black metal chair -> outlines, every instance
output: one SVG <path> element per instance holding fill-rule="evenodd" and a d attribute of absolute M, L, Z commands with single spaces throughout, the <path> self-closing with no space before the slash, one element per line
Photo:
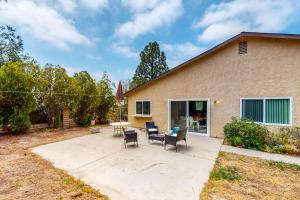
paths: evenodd
<path fill-rule="evenodd" d="M 158 126 L 156 126 L 154 122 L 146 122 L 146 137 L 152 134 L 158 134 Z"/>
<path fill-rule="evenodd" d="M 165 138 L 165 144 L 164 148 L 166 149 L 166 145 L 172 145 L 176 147 L 176 153 L 177 151 L 177 143 L 182 140 L 184 140 L 187 148 L 186 136 L 187 132 L 187 128 L 185 128 L 181 130 L 177 133 L 177 136 L 167 135 L 166 133 Z"/>
<path fill-rule="evenodd" d="M 137 132 L 133 130 L 126 130 L 123 128 L 122 127 L 123 131 L 124 143 L 125 148 L 127 148 L 126 144 L 130 142 L 134 142 L 138 147 L 138 139 Z"/>

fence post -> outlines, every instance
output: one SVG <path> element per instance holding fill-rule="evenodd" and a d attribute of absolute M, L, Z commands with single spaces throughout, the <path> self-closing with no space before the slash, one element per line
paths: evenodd
<path fill-rule="evenodd" d="M 64 108 L 63 111 L 63 128 L 66 129 L 70 128 L 70 117 L 69 119 L 70 109 L 68 108 Z"/>

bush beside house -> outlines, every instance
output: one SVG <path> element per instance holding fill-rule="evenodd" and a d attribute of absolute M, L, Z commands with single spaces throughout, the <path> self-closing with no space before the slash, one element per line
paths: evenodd
<path fill-rule="evenodd" d="M 265 126 L 253 122 L 248 120 L 233 118 L 231 122 L 227 123 L 224 127 L 225 143 L 234 146 L 250 149 L 264 151 L 274 153 L 280 153 L 287 154 L 300 155 L 300 128 L 296 127 L 283 127 L 271 132 Z"/>
<path fill-rule="evenodd" d="M 224 132 L 226 140 L 228 143 L 234 146 L 239 146 L 245 148 L 257 150 L 263 150 L 266 142 L 266 137 L 268 134 L 268 129 L 260 125 L 250 121 L 246 120 L 239 120 L 235 118 L 234 117 L 231 123 L 227 123 L 224 128 Z"/>

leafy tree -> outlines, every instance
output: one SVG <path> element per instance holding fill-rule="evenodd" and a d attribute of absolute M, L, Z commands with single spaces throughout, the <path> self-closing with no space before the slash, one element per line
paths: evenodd
<path fill-rule="evenodd" d="M 63 109 L 71 106 L 74 101 L 74 95 L 69 94 L 73 94 L 74 88 L 72 83 L 72 79 L 68 76 L 65 69 L 59 66 L 60 65 L 55 66 L 51 64 L 46 64 L 46 66 L 42 69 L 39 77 L 38 90 L 39 92 L 37 96 L 38 101 L 41 108 L 46 112 L 47 118 L 48 123 L 50 127 L 61 127 L 61 114 Z"/>
<path fill-rule="evenodd" d="M 14 61 L 18 61 L 26 59 L 28 57 L 23 55 L 23 42 L 20 36 L 16 34 L 16 30 L 9 26 L 0 26 L 0 67 L 7 62 Z"/>
<path fill-rule="evenodd" d="M 144 49 L 140 54 L 140 63 L 137 68 L 134 75 L 133 80 L 131 87 L 136 87 L 159 76 L 163 73 L 169 70 L 166 61 L 165 53 L 160 51 L 159 44 L 156 42 L 150 42 Z"/>
<path fill-rule="evenodd" d="M 90 125 L 91 120 L 94 118 L 95 108 L 95 101 L 97 93 L 96 83 L 94 79 L 92 78 L 88 72 L 84 71 L 77 73 L 75 73 L 74 78 L 75 85 L 76 89 L 76 93 L 79 94 L 75 99 L 75 106 L 73 107 L 76 121 L 82 126 L 86 126 Z"/>
<path fill-rule="evenodd" d="M 107 118 L 109 111 L 114 110 L 115 110 L 116 106 L 116 98 L 114 94 L 113 93 L 113 88 L 115 87 L 110 80 L 107 73 L 105 72 L 104 71 L 102 79 L 97 85 L 97 89 L 98 95 L 96 109 L 96 114 L 99 121 L 102 122 L 102 123 L 107 121 Z"/>
<path fill-rule="evenodd" d="M 29 114 L 34 109 L 35 105 L 35 99 L 33 93 L 36 83 L 35 78 L 37 76 L 39 68 L 35 64 L 18 61 L 19 62 L 8 62 L 3 65 L 0 69 L 0 124 L 6 125 L 9 124 L 11 129 L 13 133 L 17 133 L 25 131 L 31 126 Z"/>

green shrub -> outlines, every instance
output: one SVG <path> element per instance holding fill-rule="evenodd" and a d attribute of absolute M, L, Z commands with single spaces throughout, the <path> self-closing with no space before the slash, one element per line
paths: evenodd
<path fill-rule="evenodd" d="M 11 116 L 10 114 L 9 120 L 10 128 L 13 134 L 15 134 L 19 133 L 24 132 L 29 129 L 31 125 L 30 121 L 29 112 L 23 111 L 19 111 L 21 112 L 14 112 Z"/>
<path fill-rule="evenodd" d="M 213 170 L 210 175 L 210 178 L 217 180 L 222 180 L 220 179 L 231 181 L 235 180 L 239 180 L 240 178 L 240 176 L 236 167 L 228 166 L 226 167 L 222 167 L 218 169 Z"/>
<path fill-rule="evenodd" d="M 54 121 L 54 127 L 58 128 L 62 127 L 62 122 L 61 115 L 59 112 L 59 114 L 55 116 Z"/>
<path fill-rule="evenodd" d="M 82 125 L 80 126 L 87 127 L 91 125 L 92 117 L 91 115 L 85 115 L 83 119 L 80 124 Z"/>
<path fill-rule="evenodd" d="M 228 123 L 224 126 L 225 141 L 231 145 L 235 146 L 239 146 L 245 148 L 258 150 L 262 150 L 265 148 L 266 138 L 269 132 L 267 128 L 259 124 L 246 120 L 241 120 L 234 118 L 233 117 L 232 122 Z"/>
<path fill-rule="evenodd" d="M 23 91 L 21 92 L 10 92 L 0 93 L 0 124 L 8 124 L 10 128 L 14 134 L 26 131 L 30 126 L 30 119 L 29 115 L 34 108 L 36 103 L 34 96 L 30 91 L 33 91 L 36 81 L 35 77 L 38 70 L 38 66 L 34 64 L 21 61 L 16 62 L 8 62 L 1 66 L 0 71 L 0 91 Z"/>

